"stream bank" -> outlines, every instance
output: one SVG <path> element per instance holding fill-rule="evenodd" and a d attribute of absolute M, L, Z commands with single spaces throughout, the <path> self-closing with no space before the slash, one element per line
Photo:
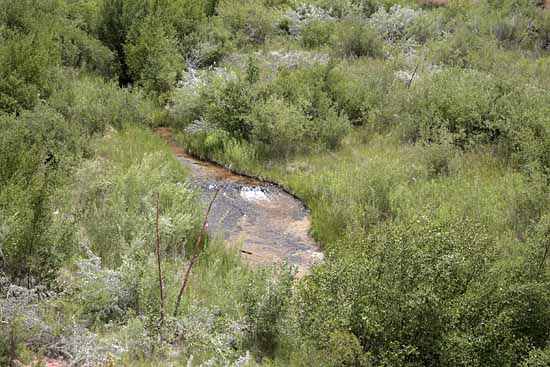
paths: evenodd
<path fill-rule="evenodd" d="M 305 275 L 313 265 L 322 261 L 324 256 L 318 245 L 310 235 L 311 219 L 309 211 L 302 202 L 279 186 L 247 176 L 237 174 L 217 164 L 200 160 L 190 155 L 173 141 L 171 128 L 160 128 L 155 131 L 165 140 L 178 160 L 191 171 L 191 182 L 199 189 L 203 202 L 208 202 L 220 187 L 221 191 L 214 203 L 207 222 L 209 236 L 222 236 L 228 246 L 238 246 L 242 257 L 245 262 L 253 266 L 266 266 L 285 262 L 296 267 L 298 277 Z"/>

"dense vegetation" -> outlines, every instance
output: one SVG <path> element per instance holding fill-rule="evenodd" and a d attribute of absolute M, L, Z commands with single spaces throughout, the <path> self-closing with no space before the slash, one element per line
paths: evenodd
<path fill-rule="evenodd" d="M 441 7 L 437 1 L 377 0 L 0 0 L 0 365 L 28 364 L 45 355 L 77 365 L 456 366 L 550 366 L 550 14 L 539 0 L 451 1 Z M 281 182 L 311 207 L 314 237 L 321 243 L 327 258 L 304 279 L 292 281 L 293 269 L 281 266 L 251 272 L 219 239 L 209 239 L 196 267 L 182 308 L 173 316 L 181 276 L 197 236 L 203 212 L 186 172 L 151 128 L 169 125 L 178 131 L 177 140 L 197 156 L 216 160 L 234 169 Z M 159 199 L 162 265 L 165 279 L 165 320 L 159 324 L 159 295 L 155 246 L 156 195 Z"/>

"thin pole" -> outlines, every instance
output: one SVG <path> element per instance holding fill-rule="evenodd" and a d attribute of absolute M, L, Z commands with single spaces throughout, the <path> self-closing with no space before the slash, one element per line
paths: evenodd
<path fill-rule="evenodd" d="M 209 205 L 206 213 L 195 245 L 194 252 L 193 256 L 188 266 L 187 270 L 183 279 L 182 285 L 177 299 L 174 313 L 174 317 L 177 316 L 182 296 L 184 292 L 187 285 L 191 270 L 193 266 L 197 259 L 201 249 L 201 243 L 204 236 L 208 217 L 214 202 L 221 189 L 222 188 L 218 188 L 213 197 Z"/>
<path fill-rule="evenodd" d="M 156 250 L 158 270 L 159 281 L 160 293 L 160 322 L 162 325 L 164 318 L 164 302 L 163 285 L 163 281 L 161 265 L 160 242 L 159 219 L 159 206 L 160 194 L 161 193 L 157 192 L 156 199 Z"/>
<path fill-rule="evenodd" d="M 408 90 L 410 88 L 414 78 L 416 75 L 419 65 L 420 64 L 417 64 L 411 77 L 407 84 L 407 85 Z"/>

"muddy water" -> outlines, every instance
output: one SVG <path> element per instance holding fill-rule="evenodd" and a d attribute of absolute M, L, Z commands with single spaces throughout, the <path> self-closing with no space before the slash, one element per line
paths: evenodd
<path fill-rule="evenodd" d="M 170 129 L 158 129 L 157 133 L 167 141 L 179 161 L 191 170 L 193 183 L 201 190 L 203 202 L 208 203 L 218 188 L 222 188 L 213 206 L 208 219 L 208 231 L 211 236 L 221 235 L 229 246 L 238 246 L 242 257 L 251 265 L 260 266 L 285 262 L 297 267 L 299 276 L 306 274 L 312 265 L 323 260 L 323 255 L 318 246 L 309 234 L 311 222 L 309 213 L 301 202 L 275 185 L 232 173 L 224 168 L 212 163 L 201 161 L 189 155 L 181 148 L 174 144 Z"/>

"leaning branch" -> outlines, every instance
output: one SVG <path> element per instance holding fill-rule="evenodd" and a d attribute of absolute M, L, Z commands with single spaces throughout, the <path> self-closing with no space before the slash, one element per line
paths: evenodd
<path fill-rule="evenodd" d="M 157 259 L 158 271 L 160 294 L 160 324 L 162 324 L 164 320 L 164 300 L 163 285 L 163 281 L 161 263 L 160 242 L 159 219 L 159 207 L 160 193 L 157 192 L 156 199 L 156 247 Z"/>
<path fill-rule="evenodd" d="M 201 244 L 205 233 L 207 221 L 210 212 L 214 202 L 221 189 L 222 188 L 218 188 L 213 197 L 209 205 L 206 213 L 195 245 L 194 252 L 183 279 L 182 285 L 177 299 L 174 313 L 174 317 L 177 316 L 182 297 L 186 288 L 192 268 L 196 261 L 200 253 L 201 248 Z"/>
<path fill-rule="evenodd" d="M 540 277 L 543 273 L 544 265 L 546 261 L 550 251 L 550 230 L 549 228 L 546 232 L 546 240 L 544 253 L 540 263 L 538 269 L 537 275 Z"/>
<path fill-rule="evenodd" d="M 408 89 L 410 88 L 414 78 L 415 77 L 418 70 L 419 64 L 417 64 L 412 75 L 410 79 L 407 83 L 407 87 Z"/>

